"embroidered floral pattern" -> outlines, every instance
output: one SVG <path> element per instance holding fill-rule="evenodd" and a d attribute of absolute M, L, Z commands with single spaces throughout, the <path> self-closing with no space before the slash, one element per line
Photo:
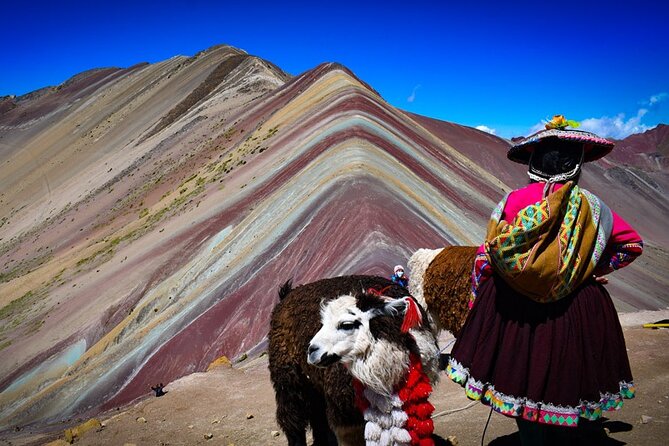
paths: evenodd
<path fill-rule="evenodd" d="M 546 424 L 573 427 L 577 426 L 579 417 L 594 420 L 600 418 L 603 412 L 621 409 L 623 405 L 623 399 L 630 399 L 635 397 L 635 388 L 633 383 L 619 382 L 619 393 L 601 393 L 599 402 L 582 401 L 576 406 L 559 406 L 544 402 L 536 402 L 524 397 L 516 397 L 499 392 L 492 384 L 479 381 L 469 375 L 469 370 L 452 357 L 445 371 L 449 378 L 464 387 L 467 397 L 473 400 L 478 400 L 490 406 L 497 412 L 510 417 L 520 417 L 526 420 Z"/>
<path fill-rule="evenodd" d="M 643 249 L 643 242 L 631 243 L 614 246 L 614 253 L 610 261 L 610 266 L 612 270 L 616 270 L 628 265 L 630 263 L 640 255 Z"/>

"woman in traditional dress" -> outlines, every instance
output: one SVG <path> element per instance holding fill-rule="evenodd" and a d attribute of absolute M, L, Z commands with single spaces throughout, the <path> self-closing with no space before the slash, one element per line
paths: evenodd
<path fill-rule="evenodd" d="M 484 244 L 479 248 L 472 276 L 472 298 L 468 317 L 457 338 L 447 370 L 449 377 L 463 386 L 468 397 L 483 402 L 499 413 L 516 418 L 522 444 L 557 444 L 575 436 L 576 428 L 580 419 L 597 420 L 603 411 L 620 409 L 623 398 L 634 397 L 634 386 L 622 330 L 611 297 L 603 286 L 608 281 L 603 276 L 628 264 L 641 254 L 643 243 L 638 234 L 620 217 L 593 194 L 577 186 L 582 164 L 605 156 L 613 147 L 613 143 L 592 133 L 567 129 L 574 122 L 557 115 L 544 129 L 511 147 L 507 155 L 510 160 L 529 165 L 530 184 L 506 195 L 493 212 Z"/>

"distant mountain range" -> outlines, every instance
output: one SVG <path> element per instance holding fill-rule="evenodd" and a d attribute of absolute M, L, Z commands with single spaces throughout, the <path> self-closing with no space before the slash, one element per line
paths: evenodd
<path fill-rule="evenodd" d="M 0 97 L 0 430 L 36 423 L 42 426 L 111 409 L 150 392 L 150 386 L 204 369 L 222 354 L 232 358 L 261 352 L 279 286 L 290 278 L 296 284 L 336 275 L 355 273 L 387 275 L 417 249 L 480 244 L 491 209 L 506 191 L 528 182 L 524 167 L 505 160 L 510 141 L 471 128 L 409 113 L 391 106 L 372 88 L 340 64 L 325 63 L 294 78 L 269 62 L 228 46 L 217 46 L 190 57 L 178 56 L 159 63 L 85 71 L 62 84 L 18 97 Z M 661 126 L 618 142 L 612 155 L 586 167 L 581 184 L 602 198 L 640 232 L 647 243 L 644 255 L 630 267 L 613 275 L 608 287 L 620 312 L 668 307 L 669 231 L 668 125 Z"/>

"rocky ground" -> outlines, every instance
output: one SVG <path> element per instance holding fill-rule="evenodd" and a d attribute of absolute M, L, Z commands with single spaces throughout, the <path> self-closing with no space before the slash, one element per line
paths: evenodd
<path fill-rule="evenodd" d="M 104 426 L 85 433 L 75 443 L 81 445 L 197 445 L 201 444 L 232 445 L 283 445 L 287 442 L 274 419 L 275 402 L 267 365 L 267 355 L 230 366 L 222 365 L 206 373 L 193 374 L 166 385 L 167 394 L 159 398 L 151 395 L 133 405 L 103 414 L 99 418 Z M 590 444 L 619 445 L 647 445 L 664 443 L 669 435 L 669 329 L 642 329 L 641 322 L 653 322 L 667 316 L 667 312 L 622 316 L 629 354 L 637 386 L 637 399 L 626 401 L 623 410 L 607 414 L 602 429 L 589 430 Z M 465 398 L 460 387 L 445 378 L 436 386 L 432 400 L 435 406 L 435 432 L 439 437 L 437 444 L 479 445 L 490 409 L 478 403 L 473 404 Z M 494 413 L 488 425 L 483 443 L 497 446 L 519 444 L 514 421 Z M 1 445 L 43 444 L 63 438 L 63 431 L 47 434 L 36 434 L 25 429 L 0 441 Z"/>

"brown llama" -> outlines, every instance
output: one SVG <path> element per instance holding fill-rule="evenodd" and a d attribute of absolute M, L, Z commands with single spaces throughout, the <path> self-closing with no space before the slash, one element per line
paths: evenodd
<path fill-rule="evenodd" d="M 475 256 L 478 248 L 474 246 L 450 246 L 442 249 L 419 249 L 411 257 L 407 264 L 410 271 L 409 289 L 411 293 L 428 311 L 435 321 L 439 329 L 449 330 L 453 335 L 457 335 L 467 316 L 472 284 L 471 275 Z"/>

